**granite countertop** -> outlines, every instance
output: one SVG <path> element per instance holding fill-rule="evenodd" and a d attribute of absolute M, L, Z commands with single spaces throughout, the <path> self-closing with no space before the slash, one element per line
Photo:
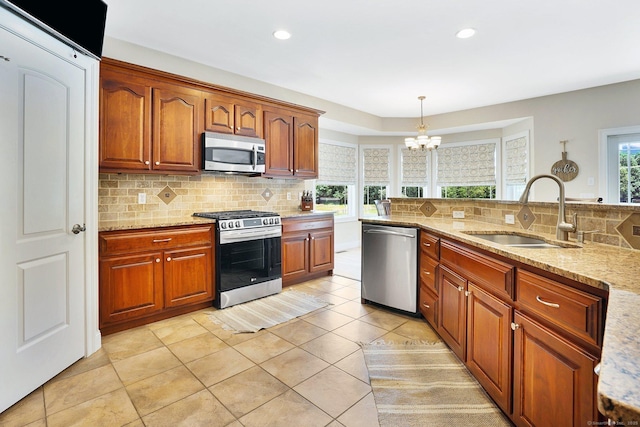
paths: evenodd
<path fill-rule="evenodd" d="M 165 218 L 157 219 L 131 220 L 103 221 L 98 224 L 98 232 L 111 231 L 154 228 L 176 226 L 207 224 L 215 223 L 214 219 L 203 218 L 190 216 L 188 216 L 181 218 Z"/>
<path fill-rule="evenodd" d="M 615 421 L 640 421 L 640 389 L 638 385 L 640 378 L 640 334 L 636 334 L 640 326 L 640 283 L 638 279 L 640 261 L 640 251 L 589 242 L 582 244 L 571 241 L 574 247 L 562 248 L 525 248 L 504 246 L 464 233 L 498 231 L 516 234 L 527 234 L 544 237 L 549 243 L 558 243 L 554 236 L 529 233 L 523 230 L 471 220 L 433 219 L 399 215 L 393 215 L 386 217 L 361 218 L 362 222 L 385 225 L 416 226 L 525 264 L 543 269 L 552 273 L 610 292 L 606 318 L 598 386 L 598 407 L 605 415 Z"/>

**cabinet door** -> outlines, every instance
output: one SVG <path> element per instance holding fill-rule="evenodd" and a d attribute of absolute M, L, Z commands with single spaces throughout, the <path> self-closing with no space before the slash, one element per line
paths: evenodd
<path fill-rule="evenodd" d="M 584 426 L 598 419 L 594 404 L 595 378 L 593 371 L 596 359 L 568 341 L 524 315 L 516 311 L 514 317 L 516 327 L 514 337 L 514 404 L 513 419 L 517 426 Z"/>
<path fill-rule="evenodd" d="M 172 307 L 204 301 L 213 297 L 213 260 L 211 247 L 168 251 L 164 253 L 164 277 L 165 307 Z"/>
<path fill-rule="evenodd" d="M 163 272 L 162 253 L 152 253 L 140 254 L 119 257 L 107 258 L 100 261 L 99 295 L 100 299 L 100 327 L 112 323 L 146 315 L 163 310 Z"/>
<path fill-rule="evenodd" d="M 271 176 L 293 176 L 293 116 L 281 113 L 266 111 L 264 114 L 264 135 L 266 143 L 266 170 L 264 175 Z"/>
<path fill-rule="evenodd" d="M 151 170 L 151 87 L 139 80 L 104 69 L 101 71 L 100 92 L 99 168 L 110 169 Z"/>
<path fill-rule="evenodd" d="M 439 325 L 438 330 L 439 334 L 461 361 L 465 361 L 466 331 L 466 299 L 465 295 L 466 285 L 466 280 L 442 265 L 441 264 L 439 276 Z"/>
<path fill-rule="evenodd" d="M 205 94 L 205 130 L 215 132 L 231 134 L 234 132 L 234 104 L 230 98 L 213 94 Z"/>
<path fill-rule="evenodd" d="M 327 230 L 323 231 L 315 231 L 310 233 L 310 256 L 309 271 L 312 272 L 332 270 L 334 266 L 334 235 L 333 230 Z"/>
<path fill-rule="evenodd" d="M 260 105 L 246 101 L 237 101 L 234 107 L 234 114 L 235 134 L 251 137 L 257 137 L 261 138 L 263 133 L 262 116 L 262 109 Z"/>
<path fill-rule="evenodd" d="M 297 234 L 292 234 L 282 237 L 281 241 L 282 247 L 282 272 L 283 286 L 307 274 L 309 270 L 309 237 L 308 233 L 299 233 Z"/>
<path fill-rule="evenodd" d="M 166 86 L 166 88 L 153 88 L 153 142 L 152 146 L 153 158 L 153 170 L 161 170 L 191 172 L 198 172 L 200 163 L 200 137 L 202 130 L 200 129 L 201 101 L 200 92 L 192 89 Z"/>
<path fill-rule="evenodd" d="M 294 160 L 293 164 L 294 168 L 294 176 L 302 178 L 316 178 L 318 174 L 318 118 L 314 116 L 297 115 L 294 119 L 294 149 L 293 147 Z"/>
<path fill-rule="evenodd" d="M 467 347 L 466 366 L 493 399 L 506 413 L 510 413 L 512 376 L 511 375 L 511 354 L 512 342 L 511 319 L 511 306 L 503 302 L 470 282 L 468 286 L 467 337 Z"/>

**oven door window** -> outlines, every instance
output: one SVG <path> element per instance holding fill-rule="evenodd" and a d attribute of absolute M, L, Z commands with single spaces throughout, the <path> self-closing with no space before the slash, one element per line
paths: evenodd
<path fill-rule="evenodd" d="M 279 278 L 281 277 L 281 237 L 263 239 L 224 244 L 219 246 L 220 253 L 220 281 L 219 285 L 220 291 L 226 291 Z"/>

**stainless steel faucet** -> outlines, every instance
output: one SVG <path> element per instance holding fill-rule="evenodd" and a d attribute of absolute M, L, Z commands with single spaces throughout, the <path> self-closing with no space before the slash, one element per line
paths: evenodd
<path fill-rule="evenodd" d="M 573 214 L 573 223 L 567 223 L 565 216 L 565 191 L 563 182 L 555 175 L 543 174 L 532 177 L 527 183 L 525 189 L 519 200 L 520 203 L 525 204 L 527 203 L 531 186 L 535 181 L 541 178 L 548 178 L 556 182 L 559 187 L 559 208 L 556 235 L 557 239 L 563 241 L 568 241 L 568 232 L 576 232 L 576 222 L 577 214 Z"/>

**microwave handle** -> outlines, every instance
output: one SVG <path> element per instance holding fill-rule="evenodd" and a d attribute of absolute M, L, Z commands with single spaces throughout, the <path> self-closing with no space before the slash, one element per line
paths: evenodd
<path fill-rule="evenodd" d="M 253 170 L 255 171 L 257 167 L 257 158 L 258 152 L 257 145 L 255 144 L 253 144 Z"/>

